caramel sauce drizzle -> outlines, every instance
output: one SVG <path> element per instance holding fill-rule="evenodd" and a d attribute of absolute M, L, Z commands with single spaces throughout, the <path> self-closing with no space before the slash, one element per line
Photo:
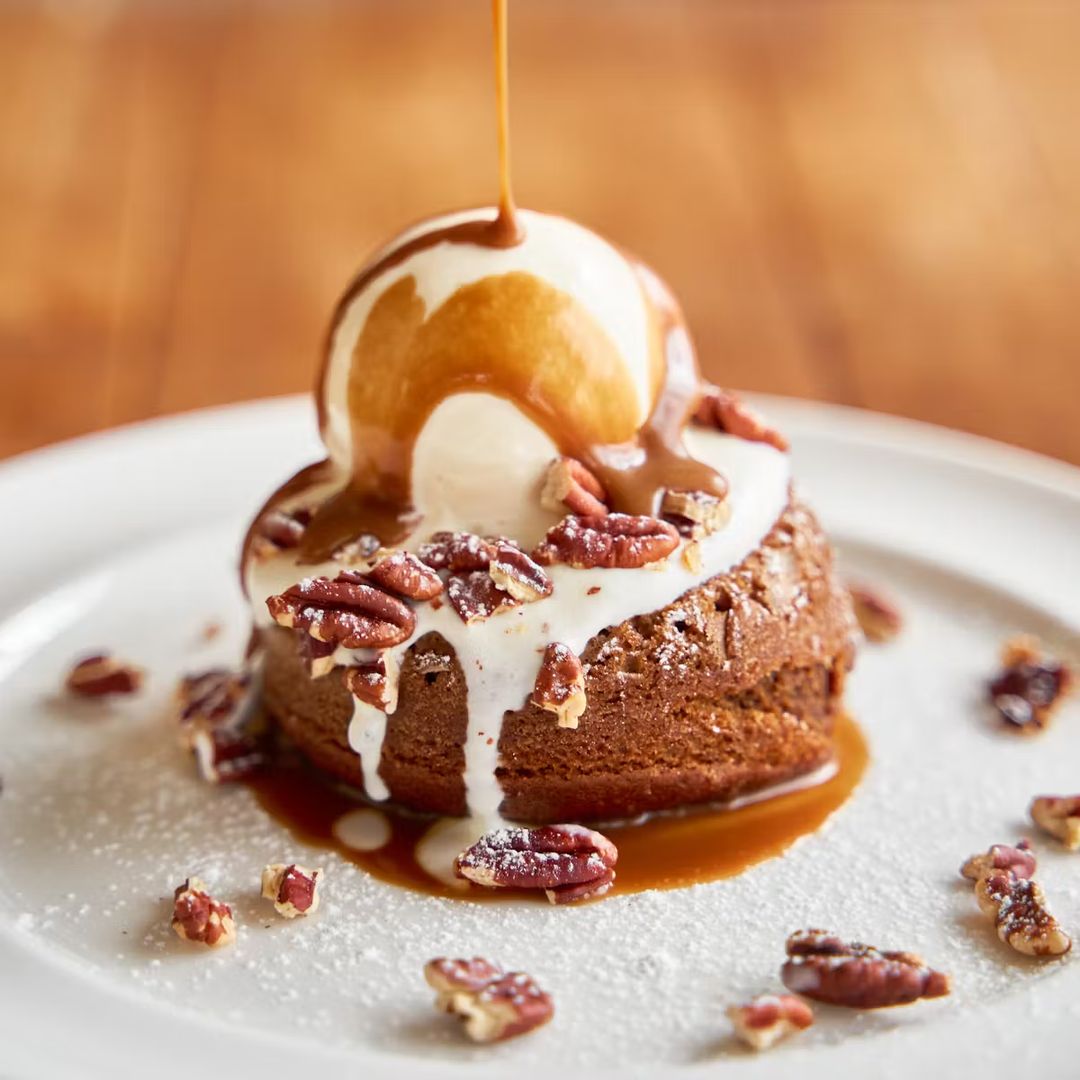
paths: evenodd
<path fill-rule="evenodd" d="M 374 536 L 385 546 L 397 545 L 418 527 L 420 517 L 412 501 L 411 469 L 414 447 L 428 417 L 445 398 L 466 391 L 485 392 L 508 399 L 546 432 L 560 451 L 585 463 L 604 484 L 612 510 L 635 514 L 655 514 L 665 487 L 725 495 L 725 479 L 687 454 L 681 434 L 700 393 L 700 378 L 693 350 L 675 299 L 649 271 L 635 263 L 651 323 L 653 368 L 658 386 L 650 416 L 638 431 L 636 398 L 615 346 L 601 326 L 575 299 L 525 272 L 496 275 L 462 286 L 435 311 L 427 312 L 411 275 L 397 280 L 376 300 L 354 346 L 347 389 L 353 454 L 349 484 L 317 508 L 301 545 L 301 560 L 317 563 L 364 534 Z M 492 0 L 500 191 L 497 216 L 423 231 L 363 268 L 340 300 L 331 326 L 336 329 L 359 294 L 411 256 L 445 242 L 506 249 L 524 241 L 524 231 L 513 200 L 510 169 L 506 0 Z M 326 386 L 334 346 L 333 329 L 325 350 L 318 395 L 320 430 L 327 431 Z M 270 499 L 268 508 L 298 490 L 294 480 Z"/>

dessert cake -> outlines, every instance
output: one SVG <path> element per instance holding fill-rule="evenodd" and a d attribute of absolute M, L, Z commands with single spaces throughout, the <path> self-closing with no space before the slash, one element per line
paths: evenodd
<path fill-rule="evenodd" d="M 847 595 L 833 577 L 831 550 L 814 517 L 793 489 L 785 441 L 732 395 L 702 382 L 681 311 L 665 285 L 647 268 L 578 223 L 505 205 L 426 220 L 394 239 L 361 271 L 336 308 L 316 397 L 327 460 L 302 470 L 271 497 L 251 526 L 243 551 L 243 577 L 256 621 L 265 705 L 292 742 L 320 769 L 377 801 L 419 812 L 466 818 L 477 836 L 502 819 L 534 823 L 617 819 L 697 804 L 748 799 L 829 775 L 830 735 L 852 658 L 852 622 Z"/>

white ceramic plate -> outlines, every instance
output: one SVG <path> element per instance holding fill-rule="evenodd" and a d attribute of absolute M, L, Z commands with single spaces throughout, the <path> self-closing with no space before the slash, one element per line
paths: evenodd
<path fill-rule="evenodd" d="M 261 814 L 245 790 L 206 789 L 174 746 L 164 713 L 177 674 L 237 655 L 246 632 L 233 564 L 241 529 L 264 494 L 295 467 L 319 455 L 307 402 L 286 399 L 200 413 L 84 439 L 0 467 L 4 583 L 0 640 L 0 1075 L 23 1077 L 320 1075 L 350 1077 L 667 1075 L 934 1076 L 1001 1066 L 1046 1078 L 1075 1075 L 1080 1034 L 1080 972 L 1075 962 L 1025 962 L 999 943 L 955 870 L 968 854 L 1029 831 L 1024 810 L 1032 794 L 1080 788 L 1080 709 L 1070 703 L 1047 734 L 1027 741 L 999 729 L 979 698 L 1003 637 L 1024 629 L 1073 659 L 1080 620 L 1080 472 L 1052 461 L 929 427 L 841 409 L 778 401 L 762 403 L 793 437 L 798 475 L 834 536 L 848 571 L 887 584 L 902 598 L 909 624 L 896 644 L 863 652 L 849 699 L 871 742 L 873 763 L 858 793 L 822 830 L 739 877 L 682 891 L 618 897 L 579 909 L 471 904 L 419 896 L 375 882 L 335 856 L 304 850 Z M 785 935 L 804 926 L 826 926 L 847 937 L 917 951 L 955 978 L 952 998 L 867 1015 L 822 1008 L 815 1028 L 760 1059 L 732 1043 L 723 1006 L 777 985 Z M 533 973 L 558 1001 L 556 1021 L 531 1037 L 491 1049 L 464 1046 L 450 1020 L 436 1016 L 419 970 L 428 957 L 484 954 Z M 236 947 L 212 953 L 180 943 L 167 929 L 170 889 L 193 872 L 233 902 L 242 929 Z M 143 664 L 152 673 L 146 693 L 108 708 L 76 708 L 56 696 L 73 656 L 99 646 Z M 273 921 L 255 895 L 258 869 L 276 859 L 321 862 L 327 871 L 324 908 L 311 920 Z M 1063 924 L 1080 932 L 1080 859 L 1040 842 L 1040 877 Z M 227 630 L 210 644 L 199 633 L 213 618 Z"/>

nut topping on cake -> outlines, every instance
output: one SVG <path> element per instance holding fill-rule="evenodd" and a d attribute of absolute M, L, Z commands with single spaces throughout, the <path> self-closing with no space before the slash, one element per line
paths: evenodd
<path fill-rule="evenodd" d="M 551 580 L 540 566 L 517 546 L 505 541 L 501 541 L 496 544 L 489 568 L 490 576 L 496 585 L 517 600 L 526 603 L 537 601 L 551 595 L 553 588 Z"/>
<path fill-rule="evenodd" d="M 291 918 L 313 914 L 319 906 L 319 890 L 323 874 L 321 869 L 310 870 L 295 864 L 270 864 L 263 869 L 261 879 L 261 897 L 272 901 L 277 912 L 284 917 Z"/>
<path fill-rule="evenodd" d="M 1032 878 L 1036 869 L 1036 859 L 1027 840 L 1023 839 L 1016 846 L 997 844 L 993 845 L 984 853 L 971 856 L 963 865 L 960 870 L 961 875 L 969 880 L 978 881 L 994 871 L 1003 870 L 1011 872 L 1019 878 Z"/>
<path fill-rule="evenodd" d="M 311 678 L 319 678 L 329 673 L 337 666 L 334 657 L 336 647 L 333 643 L 321 641 L 311 636 L 306 630 L 298 629 L 294 632 L 297 640 L 297 651 L 308 673 Z"/>
<path fill-rule="evenodd" d="M 480 958 L 470 960 L 439 958 L 425 964 L 424 973 L 426 981 L 437 992 L 436 1005 L 437 1010 L 461 1017 L 466 1035 L 476 1043 L 493 1043 L 524 1034 L 548 1022 L 555 1012 L 551 996 L 540 989 L 529 975 L 518 972 L 506 974 L 498 966 Z"/>
<path fill-rule="evenodd" d="M 257 558 L 266 558 L 282 550 L 290 550 L 299 546 L 312 516 L 310 510 L 305 508 L 297 508 L 290 511 L 279 509 L 268 510 L 259 520 L 255 528 L 253 551 Z"/>
<path fill-rule="evenodd" d="M 447 583 L 447 595 L 452 606 L 462 620 L 467 624 L 481 621 L 518 605 L 519 601 L 508 592 L 500 588 L 486 570 L 451 575 Z"/>
<path fill-rule="evenodd" d="M 564 456 L 553 461 L 547 470 L 540 498 L 542 507 L 558 513 L 568 509 L 574 514 L 586 516 L 602 516 L 607 513 L 606 496 L 603 486 L 591 471 L 576 459 Z"/>
<path fill-rule="evenodd" d="M 867 640 L 874 643 L 885 643 L 896 637 L 902 629 L 903 619 L 901 612 L 893 601 L 876 588 L 862 584 L 849 584 L 848 590 L 857 622 Z"/>
<path fill-rule="evenodd" d="M 305 579 L 279 595 L 267 598 L 267 608 L 278 625 L 304 629 L 317 640 L 348 648 L 387 648 L 407 640 L 415 629 L 416 617 L 412 610 L 401 600 L 368 583 L 362 574 L 352 571 L 342 571 L 334 580 L 324 577 Z"/>
<path fill-rule="evenodd" d="M 396 710 L 398 692 L 399 666 L 397 661 L 390 652 L 384 651 L 375 659 L 368 661 L 359 661 L 344 669 L 344 680 L 347 688 L 357 699 L 390 714 Z"/>
<path fill-rule="evenodd" d="M 234 942 L 236 934 L 235 925 L 229 905 L 217 901 L 208 892 L 206 885 L 198 878 L 190 877 L 174 891 L 174 904 L 171 926 L 182 939 L 212 947 L 220 947 Z"/>
<path fill-rule="evenodd" d="M 1071 940 L 1045 906 L 1045 897 L 1041 888 L 1035 880 L 1019 878 L 1008 870 L 995 870 L 977 882 L 975 889 L 976 898 L 982 911 L 994 918 L 999 938 L 1018 952 L 1031 956 L 1050 957 L 1063 955 L 1071 949 Z"/>
<path fill-rule="evenodd" d="M 739 1038 L 756 1050 L 766 1050 L 790 1034 L 810 1027 L 813 1023 L 813 1013 L 809 1006 L 799 998 L 792 995 L 767 994 L 758 996 L 746 1004 L 728 1007 L 727 1014 Z"/>
<path fill-rule="evenodd" d="M 1040 828 L 1061 841 L 1068 850 L 1074 851 L 1080 849 L 1080 794 L 1071 796 L 1040 796 L 1035 798 L 1030 805 L 1029 812 L 1032 819 Z"/>
<path fill-rule="evenodd" d="M 906 1004 L 921 998 L 942 997 L 950 992 L 950 977 L 928 967 L 920 957 L 906 952 L 884 951 L 859 943 L 846 943 L 822 930 L 806 930 L 793 933 L 786 942 L 788 958 L 781 971 L 782 981 L 789 990 L 826 1003 L 848 1007 L 866 1009 Z"/>
<path fill-rule="evenodd" d="M 670 521 L 682 535 L 694 538 L 710 535 L 719 530 L 727 523 L 730 513 L 725 497 L 705 492 L 668 489 L 664 494 L 661 505 L 661 512 L 666 520 Z"/>
<path fill-rule="evenodd" d="M 475 534 L 466 532 L 438 532 L 417 550 L 419 559 L 432 569 L 438 571 L 447 571 L 453 574 L 482 570 L 486 571 L 495 555 L 495 543 Z"/>
<path fill-rule="evenodd" d="M 716 428 L 721 431 L 746 440 L 766 443 L 781 451 L 786 451 L 790 448 L 787 439 L 769 424 L 754 410 L 740 399 L 735 393 L 712 386 L 707 388 L 699 400 L 693 419 L 699 425 Z"/>
<path fill-rule="evenodd" d="M 576 729 L 587 704 L 583 669 L 580 659 L 566 646 L 560 643 L 550 643 L 546 648 L 543 660 L 530 700 L 541 708 L 556 713 L 558 727 Z"/>
<path fill-rule="evenodd" d="M 1039 644 L 1033 637 L 1021 636 L 1007 642 L 1002 653 L 1002 672 L 989 683 L 990 699 L 1001 717 L 1007 724 L 1025 733 L 1036 733 L 1045 727 L 1055 707 L 1072 687 L 1073 675 L 1066 665 L 1042 657 Z"/>
<path fill-rule="evenodd" d="M 679 534 L 672 525 L 653 517 L 611 514 L 604 516 L 568 516 L 548 531 L 545 538 L 533 553 L 534 560 L 541 564 L 564 563 L 579 569 L 602 568 L 634 569 L 666 558 L 679 545 Z"/>
<path fill-rule="evenodd" d="M 561 904 L 602 895 L 610 889 L 618 856 L 616 847 L 602 834 L 580 826 L 567 824 L 527 828 L 508 828 L 493 830 L 455 859 L 455 871 L 458 876 L 485 887 L 498 888 L 544 889 L 550 903 Z"/>
<path fill-rule="evenodd" d="M 371 582 L 383 589 L 404 598 L 420 601 L 428 601 L 443 592 L 443 583 L 436 572 L 413 554 L 399 551 L 376 562 L 367 575 Z"/>
<path fill-rule="evenodd" d="M 77 662 L 66 677 L 65 686 L 70 693 L 83 697 L 98 698 L 136 693 L 142 687 L 143 675 L 141 669 L 117 660 L 108 654 L 96 654 Z"/>

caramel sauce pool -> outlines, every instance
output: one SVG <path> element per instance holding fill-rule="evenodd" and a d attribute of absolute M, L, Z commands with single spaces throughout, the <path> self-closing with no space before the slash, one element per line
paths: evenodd
<path fill-rule="evenodd" d="M 619 849 L 616 883 L 608 895 L 636 893 L 649 889 L 673 889 L 733 876 L 753 865 L 782 853 L 799 837 L 815 832 L 852 794 L 869 762 L 866 743 L 858 726 L 847 716 L 838 719 L 834 736 L 838 770 L 832 778 L 817 786 L 733 810 L 710 810 L 654 816 L 640 823 L 602 829 Z M 332 850 L 382 881 L 424 893 L 469 901 L 485 901 L 529 897 L 546 903 L 542 891 L 448 887 L 430 877 L 414 860 L 416 845 L 433 822 L 430 818 L 384 811 L 392 832 L 389 841 L 377 851 L 359 852 L 341 843 L 334 835 L 334 824 L 344 813 L 371 805 L 341 789 L 322 781 L 313 769 L 295 760 L 282 760 L 245 782 L 263 808 L 299 841 Z"/>

